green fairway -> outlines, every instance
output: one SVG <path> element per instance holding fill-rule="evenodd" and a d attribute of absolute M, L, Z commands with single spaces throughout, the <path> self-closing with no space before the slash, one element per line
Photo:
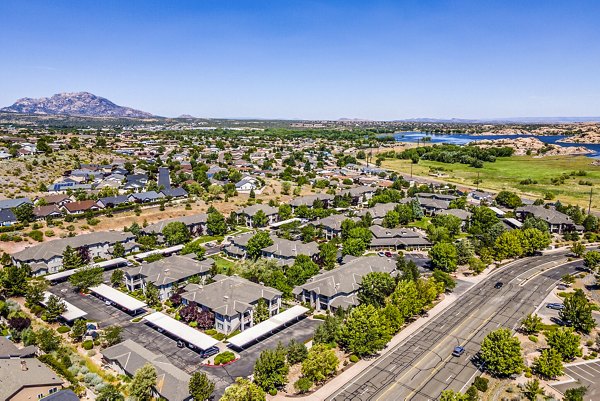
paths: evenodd
<path fill-rule="evenodd" d="M 499 158 L 493 163 L 485 163 L 483 168 L 475 168 L 462 164 L 451 164 L 422 160 L 417 165 L 413 165 L 413 174 L 415 175 L 471 187 L 475 187 L 478 173 L 481 181 L 478 188 L 485 190 L 499 191 L 504 189 L 513 191 L 531 198 L 539 198 L 549 191 L 564 203 L 573 203 L 587 208 L 590 189 L 595 188 L 600 184 L 600 166 L 592 166 L 593 159 L 582 156 L 563 156 L 536 158 L 529 156 L 514 156 L 507 158 Z M 381 166 L 405 173 L 410 173 L 410 160 L 387 159 Z M 587 176 L 575 176 L 565 179 L 564 183 L 556 185 L 550 181 L 554 178 L 580 170 L 586 171 Z M 434 177 L 429 174 L 437 169 L 448 175 L 447 177 Z M 595 195 L 592 202 L 592 208 L 600 209 L 600 202 Z M 521 182 L 528 179 L 537 181 L 537 184 L 522 184 Z M 578 181 L 590 181 L 594 186 L 582 185 Z"/>

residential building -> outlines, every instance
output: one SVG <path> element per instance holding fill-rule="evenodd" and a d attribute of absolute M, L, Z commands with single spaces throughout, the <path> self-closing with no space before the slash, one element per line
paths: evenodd
<path fill-rule="evenodd" d="M 322 219 L 318 219 L 310 223 L 316 227 L 321 227 L 323 230 L 326 239 L 329 240 L 341 236 L 342 229 L 341 229 L 343 221 L 347 220 L 351 220 L 356 222 L 361 220 L 357 217 L 353 217 L 351 218 L 344 215 L 331 215 Z"/>
<path fill-rule="evenodd" d="M 294 241 L 276 237 L 273 240 L 273 244 L 267 247 L 262 249 L 262 253 L 263 257 L 273 259 L 284 265 L 292 265 L 298 255 L 305 255 L 315 259 L 319 252 L 318 244 L 315 242 L 304 243 L 300 241 Z"/>
<path fill-rule="evenodd" d="M 55 393 L 63 388 L 63 380 L 43 363 L 35 358 L 23 358 L 19 359 L 0 359 L 0 400 L 13 401 L 23 401 L 38 400 L 48 395 Z"/>
<path fill-rule="evenodd" d="M 267 219 L 267 226 L 278 221 L 278 208 L 274 207 L 264 204 L 256 204 L 254 205 L 248 206 L 237 212 L 238 220 L 243 219 L 247 227 L 253 227 L 253 219 L 256 214 L 261 211 L 266 215 Z"/>
<path fill-rule="evenodd" d="M 552 208 L 546 208 L 543 206 L 529 205 L 527 206 L 518 207 L 515 211 L 516 216 L 520 221 L 524 221 L 527 217 L 532 216 L 540 219 L 548 223 L 550 232 L 560 234 L 564 232 L 575 231 L 583 231 L 583 227 L 574 223 L 571 217 Z"/>
<path fill-rule="evenodd" d="M 149 225 L 141 230 L 145 233 L 157 235 L 159 241 L 163 242 L 162 233 L 165 226 L 173 222 L 183 222 L 189 230 L 192 237 L 196 237 L 202 235 L 206 230 L 206 226 L 208 215 L 204 213 L 192 215 L 162 220 Z"/>
<path fill-rule="evenodd" d="M 369 248 L 375 250 L 392 249 L 396 250 L 403 249 L 425 249 L 431 247 L 430 241 L 423 235 L 413 228 L 400 228 L 390 229 L 377 225 L 375 225 L 370 227 L 373 237 L 369 245 Z"/>

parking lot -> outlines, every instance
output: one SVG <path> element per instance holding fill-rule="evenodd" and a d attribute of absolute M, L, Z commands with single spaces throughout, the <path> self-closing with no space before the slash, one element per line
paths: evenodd
<path fill-rule="evenodd" d="M 565 374 L 569 376 L 572 380 L 556 383 L 552 385 L 556 390 L 563 394 L 567 389 L 585 386 L 588 388 L 584 398 L 585 401 L 600 400 L 600 360 L 587 362 L 565 365 Z"/>
<path fill-rule="evenodd" d="M 241 351 L 239 360 L 227 366 L 221 367 L 209 367 L 199 365 L 204 358 L 195 351 L 186 347 L 182 348 L 177 347 L 177 340 L 145 324 L 143 320 L 136 323 L 132 322 L 133 316 L 112 305 L 107 305 L 100 299 L 93 295 L 83 295 L 74 291 L 72 287 L 67 281 L 50 287 L 51 292 L 88 313 L 86 319 L 98 322 L 99 328 L 115 325 L 123 328 L 122 336 L 123 340 L 130 339 L 143 346 L 154 353 L 164 355 L 171 363 L 190 374 L 200 370 L 206 373 L 215 383 L 215 395 L 221 395 L 226 387 L 232 383 L 236 377 L 244 377 L 252 374 L 255 361 L 263 350 L 276 347 L 279 342 L 286 344 L 292 339 L 302 343 L 311 338 L 315 328 L 323 322 L 319 320 L 305 319 L 286 327 L 267 338 L 252 345 Z"/>

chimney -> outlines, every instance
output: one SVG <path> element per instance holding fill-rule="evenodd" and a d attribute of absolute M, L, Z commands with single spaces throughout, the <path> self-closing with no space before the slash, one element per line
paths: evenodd
<path fill-rule="evenodd" d="M 27 365 L 25 360 L 21 360 L 21 370 L 23 371 L 27 371 L 28 369 Z"/>

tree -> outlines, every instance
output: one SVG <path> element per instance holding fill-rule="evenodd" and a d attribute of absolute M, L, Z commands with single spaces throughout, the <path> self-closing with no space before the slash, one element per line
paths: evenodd
<path fill-rule="evenodd" d="M 69 281 L 73 286 L 79 290 L 84 291 L 90 288 L 98 285 L 102 283 L 103 279 L 103 269 L 100 267 L 93 267 L 89 266 L 80 269 L 75 273 L 69 277 Z"/>
<path fill-rule="evenodd" d="M 592 308 L 591 304 L 587 299 L 582 289 L 576 289 L 573 295 L 566 297 L 564 301 L 564 308 L 558 312 L 561 320 L 569 322 L 577 331 L 589 334 L 596 325 L 595 320 L 592 315 Z"/>
<path fill-rule="evenodd" d="M 124 401 L 124 397 L 122 393 L 113 385 L 108 383 L 104 383 L 106 384 L 101 388 L 95 401 Z"/>
<path fill-rule="evenodd" d="M 598 251 L 588 251 L 583 255 L 584 265 L 588 268 L 593 271 L 594 270 L 600 265 L 600 252 Z"/>
<path fill-rule="evenodd" d="M 527 228 L 520 231 L 523 244 L 523 253 L 526 255 L 534 255 L 536 251 L 542 250 L 549 246 L 551 242 L 551 235 L 547 232 L 543 232 L 536 228 Z"/>
<path fill-rule="evenodd" d="M 227 225 L 224 216 L 220 213 L 216 211 L 207 214 L 207 225 L 206 223 L 207 232 L 211 235 L 224 235 L 227 231 Z"/>
<path fill-rule="evenodd" d="M 251 259 L 255 260 L 259 258 L 262 252 L 262 249 L 267 247 L 273 244 L 273 241 L 268 232 L 264 231 L 259 231 L 253 236 L 249 239 L 246 248 L 247 256 Z"/>
<path fill-rule="evenodd" d="M 182 244 L 189 241 L 191 236 L 190 232 L 187 226 L 183 222 L 176 221 L 168 223 L 163 229 L 162 233 L 166 241 L 170 245 L 177 245 Z"/>
<path fill-rule="evenodd" d="M 338 249 L 336 245 L 331 241 L 325 243 L 319 244 L 319 262 L 325 269 L 330 270 L 334 268 L 337 260 L 337 255 Z"/>
<path fill-rule="evenodd" d="M 396 264 L 396 269 L 400 272 L 399 276 L 401 280 L 416 281 L 420 278 L 420 273 L 417 265 L 412 260 L 408 260 L 403 257 L 398 257 Z"/>
<path fill-rule="evenodd" d="M 441 242 L 434 245 L 429 251 L 429 257 L 431 258 L 431 262 L 433 266 L 447 272 L 452 272 L 456 270 L 458 262 L 458 256 L 456 248 L 454 245 L 450 243 Z"/>
<path fill-rule="evenodd" d="M 569 361 L 582 355 L 582 351 L 580 347 L 580 336 L 575 333 L 574 332 L 573 328 L 567 327 L 559 327 L 558 329 L 548 332 L 546 336 L 548 345 L 559 353 L 564 361 Z"/>
<path fill-rule="evenodd" d="M 61 338 L 55 334 L 54 330 L 50 329 L 42 328 L 36 331 L 37 344 L 42 351 L 49 353 L 56 350 L 60 347 L 61 343 Z"/>
<path fill-rule="evenodd" d="M 553 379 L 563 374 L 563 370 L 562 359 L 561 354 L 557 350 L 553 348 L 541 350 L 541 355 L 533 361 L 533 368 L 535 372 L 546 379 Z"/>
<path fill-rule="evenodd" d="M 308 354 L 308 350 L 304 344 L 299 342 L 294 339 L 291 339 L 287 346 L 287 360 L 290 365 L 293 365 L 297 363 L 301 362 L 305 360 Z"/>
<path fill-rule="evenodd" d="M 582 386 L 574 388 L 568 389 L 567 389 L 564 394 L 563 401 L 584 401 L 584 395 L 585 395 L 587 391 L 587 387 L 583 386 Z"/>
<path fill-rule="evenodd" d="M 30 280 L 27 284 L 25 295 L 26 301 L 29 306 L 38 305 L 44 301 L 44 293 L 48 287 L 48 283 L 45 279 L 41 278 L 42 279 L 36 279 Z"/>
<path fill-rule="evenodd" d="M 160 299 L 160 294 L 158 289 L 152 282 L 148 282 L 145 287 L 144 294 L 146 301 L 149 306 L 157 306 L 161 304 Z"/>
<path fill-rule="evenodd" d="M 522 393 L 528 400 L 533 401 L 537 400 L 538 396 L 544 395 L 544 391 L 542 388 L 538 379 L 534 379 L 529 381 L 523 386 Z"/>
<path fill-rule="evenodd" d="M 124 274 L 123 270 L 119 269 L 116 269 L 112 272 L 110 280 L 112 286 L 114 287 L 118 286 L 122 284 L 124 280 Z"/>
<path fill-rule="evenodd" d="M 224 394 L 219 401 L 265 401 L 266 395 L 264 391 L 259 386 L 247 379 L 238 377 L 234 384 L 226 388 Z"/>
<path fill-rule="evenodd" d="M 260 210 L 258 210 L 254 215 L 252 218 L 252 222 L 254 227 L 264 227 L 268 224 L 268 219 L 264 211 Z"/>
<path fill-rule="evenodd" d="M 436 282 L 442 284 L 444 292 L 450 292 L 456 287 L 456 282 L 449 273 L 443 271 L 439 269 L 435 269 L 432 276 Z"/>
<path fill-rule="evenodd" d="M 573 255 L 574 255 L 579 258 L 583 257 L 586 251 L 586 247 L 581 242 L 577 242 L 573 244 L 570 249 Z"/>
<path fill-rule="evenodd" d="M 496 197 L 495 200 L 498 204 L 509 208 L 514 209 L 522 205 L 522 201 L 518 195 L 512 192 L 508 191 L 500 191 Z"/>
<path fill-rule="evenodd" d="M 73 324 L 71 330 L 70 335 L 74 340 L 79 341 L 81 340 L 87 331 L 87 325 L 85 320 L 81 319 L 77 319 Z"/>
<path fill-rule="evenodd" d="M 409 318 L 420 312 L 424 306 L 420 300 L 420 297 L 417 288 L 417 281 L 407 280 L 401 280 L 398 284 L 394 292 L 390 298 L 390 302 L 397 307 L 403 319 Z"/>
<path fill-rule="evenodd" d="M 450 238 L 450 239 L 454 239 L 461 231 L 462 224 L 462 220 L 458 217 L 453 215 L 447 214 L 438 214 L 432 218 L 431 222 L 433 226 L 446 229 Z"/>
<path fill-rule="evenodd" d="M 63 256 L 62 264 L 64 269 L 67 270 L 74 269 L 83 266 L 83 262 L 78 252 L 70 246 L 67 246 L 63 252 L 62 256 Z"/>
<path fill-rule="evenodd" d="M 315 329 L 315 333 L 313 337 L 314 343 L 333 345 L 337 342 L 340 336 L 341 326 L 342 323 L 340 318 L 336 316 L 327 315 L 323 323 Z"/>
<path fill-rule="evenodd" d="M 316 383 L 319 383 L 334 375 L 339 364 L 339 361 L 335 354 L 335 352 L 326 345 L 322 344 L 315 344 L 309 351 L 306 360 L 302 362 L 302 367 L 301 371 L 303 376 Z"/>
<path fill-rule="evenodd" d="M 371 272 L 364 276 L 363 276 L 358 293 L 358 299 L 361 304 L 366 304 L 373 305 L 380 308 L 384 306 L 386 298 L 394 292 L 396 283 L 393 277 L 389 274 L 385 272 Z"/>
<path fill-rule="evenodd" d="M 291 286 L 296 286 L 304 284 L 308 279 L 315 275 L 319 272 L 319 267 L 309 256 L 305 255 L 298 255 L 295 260 L 293 265 L 287 268 L 286 273 L 285 271 L 288 281 Z"/>
<path fill-rule="evenodd" d="M 103 331 L 102 337 L 103 341 L 107 346 L 111 346 L 120 343 L 122 340 L 121 334 L 123 329 L 119 326 L 107 326 Z"/>
<path fill-rule="evenodd" d="M 523 239 L 518 230 L 514 230 L 512 231 L 506 231 L 501 233 L 496 239 L 494 243 L 494 248 L 495 256 L 496 260 L 503 260 L 509 258 L 518 257 L 523 255 L 524 251 L 522 246 L 523 242 Z"/>
<path fill-rule="evenodd" d="M 539 333 L 542 330 L 543 326 L 542 322 L 542 318 L 535 314 L 530 314 L 524 318 L 521 322 L 521 328 L 524 333 L 530 335 Z"/>
<path fill-rule="evenodd" d="M 46 307 L 44 311 L 44 316 L 48 322 L 53 322 L 57 321 L 60 316 L 65 312 L 67 308 L 65 302 L 58 297 L 54 295 L 50 295 L 46 303 Z"/>
<path fill-rule="evenodd" d="M 284 221 L 290 219 L 292 216 L 292 209 L 291 205 L 284 203 L 280 205 L 279 204 L 278 213 L 279 219 L 280 221 Z"/>
<path fill-rule="evenodd" d="M 370 304 L 366 305 L 360 305 L 352 309 L 350 313 L 342 327 L 339 340 L 342 346 L 350 352 L 359 356 L 371 355 L 384 348 L 387 343 L 391 338 L 391 333 L 386 321 L 375 306 Z"/>
<path fill-rule="evenodd" d="M 457 261 L 459 265 L 464 265 L 468 263 L 475 255 L 475 250 L 472 243 L 469 239 L 463 239 L 459 241 L 455 244 L 457 252 Z"/>
<path fill-rule="evenodd" d="M 342 252 L 344 255 L 361 256 L 363 255 L 367 248 L 367 244 L 365 244 L 363 240 L 359 238 L 349 238 L 344 241 L 343 246 Z"/>
<path fill-rule="evenodd" d="M 506 329 L 498 329 L 488 334 L 484 339 L 481 346 L 480 356 L 486 368 L 491 374 L 503 376 L 520 373 L 523 369 L 524 364 L 521 352 L 521 346 L 519 340 L 513 336 L 510 330 Z"/>
<path fill-rule="evenodd" d="M 129 386 L 130 394 L 135 401 L 149 401 L 153 399 L 152 393 L 153 387 L 156 385 L 157 375 L 155 367 L 151 363 L 147 363 L 137 370 Z"/>
<path fill-rule="evenodd" d="M 289 367 L 286 362 L 286 351 L 284 347 L 279 346 L 273 350 L 268 349 L 261 352 L 254 366 L 254 380 L 257 385 L 267 392 L 270 392 L 279 388 L 286 384 L 287 380 L 287 375 L 289 371 Z"/>
<path fill-rule="evenodd" d="M 191 377 L 189 381 L 189 386 L 188 386 L 190 395 L 193 397 L 194 401 L 204 401 L 210 398 L 214 391 L 215 385 L 211 380 L 209 380 L 206 374 L 202 372 L 195 372 Z"/>
<path fill-rule="evenodd" d="M 440 401 L 469 401 L 469 400 L 468 396 L 459 392 L 455 392 L 454 390 L 444 390 L 441 394 L 439 400 Z"/>
<path fill-rule="evenodd" d="M 12 209 L 13 212 L 18 221 L 22 223 L 28 223 L 33 221 L 35 217 L 33 211 L 33 205 L 30 203 L 24 203 Z"/>
<path fill-rule="evenodd" d="M 121 242 L 117 242 L 113 247 L 112 256 L 115 258 L 124 257 L 125 255 L 125 249 L 122 243 Z"/>
<path fill-rule="evenodd" d="M 254 311 L 254 323 L 256 324 L 266 320 L 270 317 L 269 309 L 268 308 L 267 303 L 264 298 L 260 298 L 258 302 Z"/>

